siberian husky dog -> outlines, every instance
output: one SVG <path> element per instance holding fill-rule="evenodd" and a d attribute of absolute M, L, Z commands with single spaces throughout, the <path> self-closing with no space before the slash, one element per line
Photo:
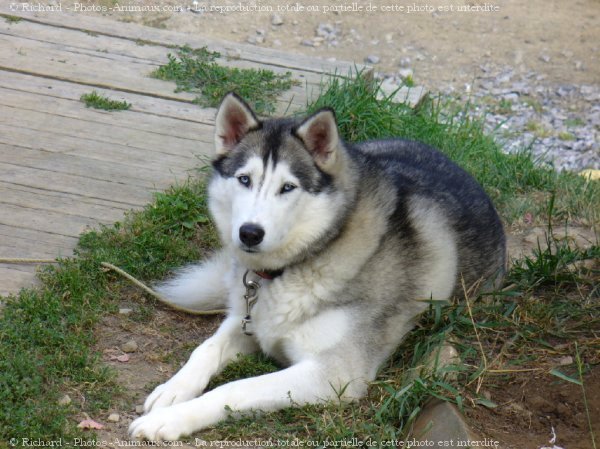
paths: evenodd
<path fill-rule="evenodd" d="M 422 143 L 397 139 L 347 143 L 340 138 L 334 111 L 325 108 L 306 118 L 259 119 L 246 103 L 233 93 L 223 99 L 216 117 L 214 173 L 208 189 L 210 210 L 222 239 L 222 249 L 200 265 L 188 267 L 158 290 L 175 305 L 203 310 L 226 306 L 229 312 L 215 335 L 203 342 L 177 374 L 150 394 L 145 403 L 145 414 L 129 426 L 132 437 L 153 440 L 176 440 L 225 419 L 229 408 L 235 412 L 264 411 L 329 400 L 353 400 L 363 396 L 382 363 L 390 356 L 431 300 L 445 300 L 486 279 L 492 287 L 501 278 L 505 264 L 505 237 L 502 224 L 488 196 L 473 178 L 438 151 Z M 232 382 L 204 393 L 209 380 L 239 355 L 261 350 L 287 367 L 277 372 Z"/>

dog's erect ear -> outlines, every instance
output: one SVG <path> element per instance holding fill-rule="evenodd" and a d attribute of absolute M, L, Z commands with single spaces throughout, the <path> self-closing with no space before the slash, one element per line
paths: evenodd
<path fill-rule="evenodd" d="M 319 167 L 326 171 L 334 166 L 337 159 L 337 155 L 340 144 L 339 134 L 336 119 L 333 110 L 329 109 L 323 109 L 308 118 L 296 128 L 295 133 L 297 137 L 301 139 Z"/>
<path fill-rule="evenodd" d="M 251 109 L 240 97 L 233 93 L 230 93 L 225 96 L 220 105 L 216 116 L 215 133 L 215 141 L 216 155 L 220 156 L 225 154 L 229 151 L 251 130 L 260 126 L 260 122 Z"/>

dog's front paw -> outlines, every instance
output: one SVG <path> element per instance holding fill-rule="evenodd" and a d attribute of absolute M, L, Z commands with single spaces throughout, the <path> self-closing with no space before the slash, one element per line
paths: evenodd
<path fill-rule="evenodd" d="M 190 375 L 186 372 L 179 372 L 172 378 L 163 384 L 156 387 L 144 403 L 144 412 L 147 413 L 153 410 L 166 407 L 188 401 L 198 396 L 204 389 L 208 383 L 208 377 L 194 373 Z"/>
<path fill-rule="evenodd" d="M 170 406 L 176 404 L 188 401 L 196 397 L 200 393 L 197 380 L 196 378 L 194 383 L 191 379 L 183 379 L 176 376 L 165 383 L 160 385 L 149 395 L 144 404 L 144 411 L 147 413 L 153 410 Z"/>
<path fill-rule="evenodd" d="M 171 441 L 176 440 L 183 436 L 191 433 L 194 429 L 189 429 L 185 414 L 182 413 L 177 409 L 181 407 L 174 406 L 159 409 L 152 412 L 133 421 L 129 428 L 129 434 L 134 438 L 142 440 L 155 441 Z"/>

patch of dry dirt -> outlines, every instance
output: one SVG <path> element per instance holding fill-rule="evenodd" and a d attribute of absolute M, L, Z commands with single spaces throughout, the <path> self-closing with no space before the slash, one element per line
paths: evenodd
<path fill-rule="evenodd" d="M 122 315 L 111 315 L 104 317 L 97 330 L 97 342 L 96 350 L 103 354 L 103 361 L 116 373 L 118 385 L 123 388 L 123 395 L 118 397 L 113 409 L 106 411 L 102 416 L 90 416 L 105 427 L 97 432 L 97 442 L 111 448 L 127 447 L 130 441 L 127 431 L 130 423 L 141 414 L 141 407 L 149 393 L 159 384 L 164 382 L 175 374 L 176 368 L 185 362 L 194 348 L 215 332 L 221 321 L 221 316 L 210 316 L 206 317 L 192 316 L 165 309 L 159 308 L 152 319 L 136 321 Z M 124 352 L 125 345 L 134 341 L 138 348 L 132 352 Z M 116 423 L 109 420 L 110 414 L 119 414 L 119 419 Z M 134 311 L 139 308 L 134 303 L 124 307 L 131 307 Z M 126 354 L 129 358 L 121 359 Z M 184 445 L 184 448 L 195 447 Z M 85 419 L 84 415 L 77 418 Z"/>
<path fill-rule="evenodd" d="M 492 399 L 501 404 L 496 409 L 480 407 L 468 410 L 469 423 L 482 434 L 501 442 L 504 449 L 537 449 L 543 447 L 552 448 L 553 444 L 566 449 L 589 449 L 593 447 L 589 429 L 588 415 L 597 440 L 600 427 L 600 365 L 596 367 L 584 377 L 584 384 L 587 401 L 587 412 L 581 386 L 563 381 L 549 374 L 526 374 L 518 376 L 509 383 L 501 383 L 492 392 Z M 553 428 L 556 436 L 556 441 L 550 444 Z"/>
<path fill-rule="evenodd" d="M 532 255 L 534 251 L 538 248 L 538 243 L 542 249 L 546 247 L 546 237 L 548 233 L 548 226 L 529 226 L 521 224 L 516 224 L 507 230 L 507 248 L 509 261 L 519 259 L 526 255 Z M 599 237 L 593 228 L 581 226 L 570 226 L 566 228 L 563 226 L 558 226 L 553 228 L 554 237 L 560 240 L 566 239 L 571 245 L 586 248 L 597 242 Z"/>
<path fill-rule="evenodd" d="M 544 77 L 544 83 L 597 84 L 600 80 L 600 3 L 596 0 L 507 0 L 486 2 L 471 0 L 432 0 L 427 2 L 404 0 L 369 1 L 365 0 L 347 1 L 315 0 L 304 1 L 270 0 L 258 0 L 248 3 L 271 8 L 281 17 L 281 25 L 272 25 L 273 12 L 226 12 L 210 11 L 202 13 L 183 12 L 135 13 L 112 11 L 97 13 L 116 20 L 127 21 L 236 42 L 245 42 L 258 39 L 257 46 L 270 47 L 289 52 L 363 63 L 368 56 L 375 55 L 381 60 L 374 66 L 378 71 L 391 74 L 397 72 L 401 65 L 413 69 L 416 81 L 436 91 L 451 85 L 460 90 L 467 84 L 472 84 L 481 73 L 480 67 L 489 63 L 499 67 L 511 66 L 518 72 L 535 71 Z M 194 7 L 193 2 L 185 0 L 144 1 L 149 5 Z M 214 1 L 199 0 L 195 9 L 238 4 L 237 0 Z M 364 8 L 361 12 L 325 12 L 325 7 L 354 5 Z M 320 24 L 329 24 L 338 31 L 322 40 L 315 33 Z M 494 12 L 459 12 L 459 8 L 497 6 Z M 110 0 L 85 0 L 78 3 L 98 5 L 115 3 Z M 304 11 L 277 11 L 297 4 L 304 6 Z M 394 6 L 403 10 L 394 12 L 381 9 Z M 377 6 L 377 11 L 366 12 L 369 5 Z M 318 7 L 318 12 L 307 12 L 309 6 Z M 443 11 L 445 6 L 452 7 L 454 11 Z M 311 46 L 305 44 L 316 37 Z M 68 0 L 62 4 L 76 3 Z M 137 3 L 124 1 L 119 4 Z"/>

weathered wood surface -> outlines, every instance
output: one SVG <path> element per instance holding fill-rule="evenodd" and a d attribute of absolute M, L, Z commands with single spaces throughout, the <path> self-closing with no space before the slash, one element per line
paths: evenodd
<path fill-rule="evenodd" d="M 53 258 L 71 255 L 80 234 L 85 230 L 122 219 L 127 210 L 141 207 L 150 201 L 152 193 L 191 175 L 212 150 L 214 110 L 193 105 L 194 94 L 175 91 L 175 84 L 148 77 L 151 72 L 166 61 L 173 46 L 207 47 L 231 58 L 223 58 L 220 63 L 240 67 L 262 67 L 278 72 L 290 72 L 300 84 L 278 98 L 278 112 L 305 107 L 308 97 L 318 94 L 321 82 L 329 73 L 348 74 L 355 68 L 352 64 L 335 63 L 252 46 L 221 42 L 190 35 L 68 13 L 35 13 L 11 11 L 7 3 L 0 6 L 0 258 Z M 12 294 L 34 282 L 35 266 L 0 264 L 0 295 Z M 117 100 L 125 100 L 133 105 L 129 111 L 109 112 L 86 108 L 80 100 L 81 95 L 93 90 Z M 8 16 L 19 16 L 21 21 L 4 20 Z"/>

